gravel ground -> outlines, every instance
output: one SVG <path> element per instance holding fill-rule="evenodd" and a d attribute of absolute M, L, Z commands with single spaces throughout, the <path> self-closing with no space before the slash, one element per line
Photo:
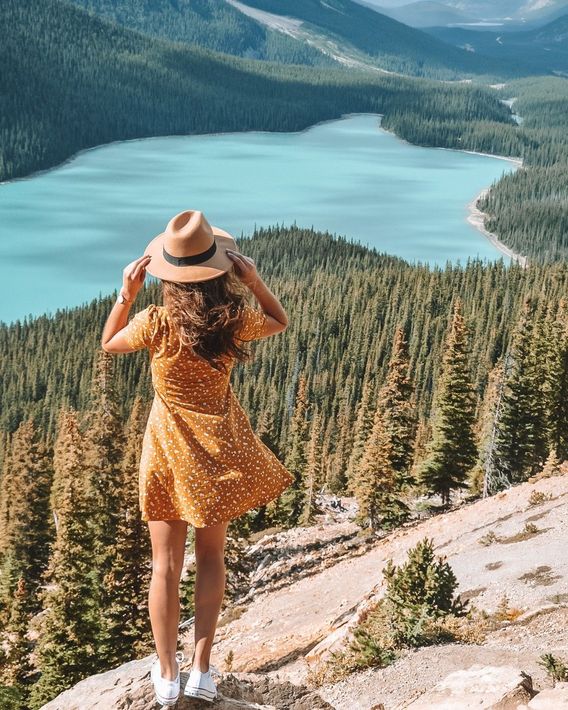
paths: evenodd
<path fill-rule="evenodd" d="M 536 617 L 526 624 L 514 624 L 493 634 L 483 646 L 456 644 L 428 647 L 409 652 L 385 669 L 364 671 L 334 685 L 324 686 L 318 690 L 320 696 L 338 710 L 368 710 L 382 701 L 386 710 L 400 710 L 455 670 L 466 669 L 475 664 L 503 666 L 510 665 L 528 673 L 533 678 L 533 687 L 538 690 L 553 687 L 544 670 L 537 662 L 541 654 L 547 652 L 558 653 L 565 658 L 568 645 L 566 630 L 568 623 L 568 609 L 562 608 Z"/>

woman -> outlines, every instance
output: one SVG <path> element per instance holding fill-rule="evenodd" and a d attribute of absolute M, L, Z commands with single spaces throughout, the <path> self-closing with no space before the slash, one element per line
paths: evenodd
<path fill-rule="evenodd" d="M 281 304 L 259 276 L 252 258 L 239 254 L 233 237 L 220 228 L 212 227 L 200 211 L 189 210 L 172 217 L 165 230 L 150 242 L 143 256 L 130 263 L 123 271 L 123 286 L 104 327 L 101 345 L 109 353 L 126 353 L 148 348 L 150 358 L 154 396 L 143 440 L 139 477 L 139 500 L 142 519 L 148 522 L 152 548 L 152 575 L 149 592 L 149 613 L 158 656 L 150 671 L 157 699 L 162 705 L 174 705 L 180 693 L 179 662 L 185 659 L 176 650 L 180 610 L 179 590 L 188 522 L 195 527 L 196 583 L 195 590 L 195 644 L 190 675 L 184 694 L 213 701 L 217 693 L 209 668 L 210 654 L 225 588 L 224 544 L 229 521 L 278 497 L 294 478 L 254 433 L 248 419 L 232 390 L 229 380 L 233 363 L 249 359 L 246 342 L 284 331 L 289 320 Z M 127 322 L 129 310 L 144 281 L 146 272 L 162 280 L 164 306 L 150 305 Z M 262 310 L 251 308 L 245 300 L 248 287 Z"/>

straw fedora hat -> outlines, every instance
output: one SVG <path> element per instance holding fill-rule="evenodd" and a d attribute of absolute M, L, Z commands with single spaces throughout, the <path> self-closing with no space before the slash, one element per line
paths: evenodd
<path fill-rule="evenodd" d="M 226 231 L 209 224 L 202 212 L 197 210 L 186 210 L 175 215 L 168 223 L 165 230 L 152 239 L 143 253 L 152 257 L 146 268 L 147 273 L 160 279 L 178 282 L 195 282 L 208 280 L 219 276 L 233 268 L 233 263 L 224 250 L 227 248 L 238 251 L 234 238 Z"/>

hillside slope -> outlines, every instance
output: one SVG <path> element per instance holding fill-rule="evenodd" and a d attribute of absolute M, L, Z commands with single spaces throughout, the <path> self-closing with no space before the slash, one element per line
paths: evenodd
<path fill-rule="evenodd" d="M 476 56 L 438 40 L 416 29 L 407 26 L 368 7 L 351 0 L 332 0 L 324 3 L 317 0 L 247 0 L 237 4 L 301 21 L 303 30 L 310 31 L 314 34 L 314 41 L 323 36 L 336 41 L 362 53 L 384 69 L 411 75 L 450 79 L 459 79 L 467 75 L 516 76 L 519 72 L 518 66 L 497 63 L 490 58 Z"/>
<path fill-rule="evenodd" d="M 140 11 L 140 3 L 135 0 L 71 0 L 78 6 L 127 28 L 133 29 L 152 36 L 186 44 L 193 44 L 216 51 L 247 58 L 312 65 L 335 65 L 334 60 L 314 47 L 287 34 L 271 30 L 241 13 L 224 0 L 178 0 L 174 3 L 169 0 L 156 0 L 145 5 L 144 10 Z"/>
<path fill-rule="evenodd" d="M 355 526 L 347 520 L 336 521 L 331 510 L 319 525 L 270 535 L 257 542 L 248 552 L 258 563 L 249 583 L 254 589 L 222 616 L 211 663 L 224 674 L 221 686 L 223 694 L 243 702 L 235 707 L 253 707 L 243 701 L 264 702 L 271 707 L 366 709 L 382 701 L 387 708 L 404 706 L 450 672 L 477 663 L 516 666 L 531 674 L 536 689 L 547 687 L 544 670 L 536 663 L 543 652 L 566 654 L 567 647 L 563 631 L 568 617 L 565 592 L 568 567 L 563 541 L 568 531 L 568 474 L 523 485 L 401 529 L 376 542 L 357 535 Z M 482 610 L 494 611 L 506 591 L 511 605 L 522 613 L 516 621 L 491 634 L 483 645 L 453 644 L 429 647 L 403 654 L 394 664 L 383 669 L 368 669 L 332 685 L 293 691 L 285 684 L 290 682 L 300 689 L 306 682 L 308 668 L 344 644 L 348 630 L 371 599 L 382 595 L 381 570 L 388 558 L 402 563 L 408 550 L 424 537 L 433 538 L 437 554 L 446 556 L 459 581 L 459 592 Z M 151 698 L 148 676 L 150 657 L 83 682 L 93 700 L 87 701 L 80 684 L 46 706 L 46 710 L 72 709 L 83 696 L 83 709 L 104 707 L 97 702 L 97 695 L 111 691 L 117 707 L 127 707 L 135 695 Z M 230 651 L 234 654 L 233 667 L 239 679 L 253 681 L 248 697 L 226 671 L 225 660 Z M 277 688 L 288 690 L 289 704 L 273 703 Z M 538 532 L 515 539 L 527 523 L 537 524 Z M 187 656 L 191 657 L 191 629 L 181 639 Z M 485 546 L 479 540 L 493 531 L 501 541 Z M 543 495 L 540 503 L 530 504 L 535 491 Z M 189 666 L 182 664 L 182 686 Z M 303 693 L 305 701 L 293 700 Z"/>

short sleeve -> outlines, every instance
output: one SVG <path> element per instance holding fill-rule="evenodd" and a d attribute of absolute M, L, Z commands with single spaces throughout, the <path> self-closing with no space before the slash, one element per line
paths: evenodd
<path fill-rule="evenodd" d="M 136 313 L 123 329 L 122 333 L 129 347 L 136 351 L 146 347 L 149 348 L 155 344 L 159 329 L 158 309 L 156 305 L 150 304 L 148 307 Z"/>
<path fill-rule="evenodd" d="M 246 305 L 245 306 L 242 317 L 242 322 L 236 334 L 237 338 L 244 341 L 248 341 L 260 338 L 262 335 L 267 318 L 264 312 Z"/>

